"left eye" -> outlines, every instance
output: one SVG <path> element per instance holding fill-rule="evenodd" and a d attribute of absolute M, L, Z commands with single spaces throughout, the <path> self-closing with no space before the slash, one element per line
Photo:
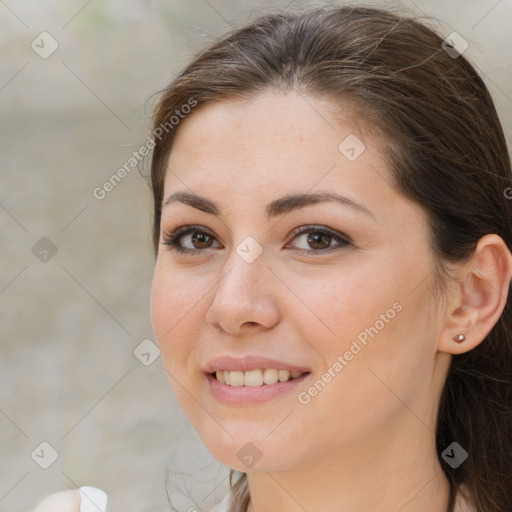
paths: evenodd
<path fill-rule="evenodd" d="M 211 234 L 197 226 L 184 226 L 169 234 L 164 235 L 163 244 L 169 246 L 171 250 L 181 253 L 192 253 L 197 254 L 207 249 L 211 249 L 211 244 L 215 239 Z M 335 249 L 350 245 L 352 244 L 347 237 L 339 233 L 333 231 L 327 228 L 321 228 L 314 226 L 306 226 L 292 232 L 293 238 L 299 238 L 305 235 L 309 235 L 302 237 L 305 241 L 313 250 L 298 248 L 298 252 L 310 254 L 330 252 L 333 248 L 331 244 L 334 239 L 339 245 L 334 247 Z M 182 247 L 181 241 L 189 236 L 192 243 L 192 247 Z"/>
<path fill-rule="evenodd" d="M 306 244 L 316 250 L 313 251 L 301 248 L 299 251 L 307 253 L 315 252 L 318 253 L 328 252 L 333 247 L 330 242 L 334 241 L 338 242 L 338 247 L 342 247 L 350 244 L 347 238 L 342 237 L 342 236 L 324 228 L 320 229 L 320 228 L 309 227 L 309 228 L 304 229 L 295 234 L 294 238 L 298 239 L 303 238 Z"/>

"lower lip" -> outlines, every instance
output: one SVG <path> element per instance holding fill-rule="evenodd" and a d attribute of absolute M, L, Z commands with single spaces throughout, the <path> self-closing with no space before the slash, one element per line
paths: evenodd
<path fill-rule="evenodd" d="M 264 384 L 260 386 L 232 386 L 219 382 L 213 375 L 209 374 L 207 376 L 212 394 L 220 401 L 228 404 L 239 405 L 244 405 L 260 403 L 283 395 L 293 390 L 311 374 L 307 373 L 299 377 L 285 382 L 278 382 L 274 384 Z"/>

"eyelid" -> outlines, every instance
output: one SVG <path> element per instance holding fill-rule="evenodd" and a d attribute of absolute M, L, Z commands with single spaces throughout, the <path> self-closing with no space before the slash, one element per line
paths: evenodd
<path fill-rule="evenodd" d="M 198 254 L 203 253 L 211 248 L 203 249 L 193 249 L 183 248 L 179 246 L 178 242 L 182 237 L 192 233 L 204 233 L 216 240 L 216 236 L 209 230 L 203 226 L 192 224 L 185 224 L 169 231 L 165 231 L 162 233 L 163 241 L 162 243 L 170 248 L 170 249 L 180 253 L 193 253 Z"/>
<path fill-rule="evenodd" d="M 348 244 L 352 244 L 351 238 L 347 235 L 341 232 L 335 230 L 326 226 L 318 225 L 304 225 L 295 229 L 290 233 L 289 237 L 295 238 L 295 236 L 309 232 L 322 232 L 328 234 L 334 238 L 340 239 L 344 242 Z M 313 252 L 319 252 L 318 250 Z"/>
<path fill-rule="evenodd" d="M 336 241 L 338 245 L 320 250 L 293 248 L 292 249 L 297 252 L 308 256 L 332 253 L 345 247 L 354 245 L 350 237 L 329 227 L 321 225 L 302 225 L 292 231 L 288 237 L 292 240 L 300 235 L 313 232 L 317 233 L 326 234 Z M 211 247 L 200 249 L 193 249 L 181 247 L 179 243 L 182 237 L 192 233 L 199 233 L 208 235 L 218 242 L 216 236 L 208 229 L 200 225 L 186 224 L 167 232 L 162 232 L 163 240 L 162 244 L 176 253 L 195 256 L 199 256 L 214 248 Z M 287 243 L 286 247 L 290 246 Z"/>

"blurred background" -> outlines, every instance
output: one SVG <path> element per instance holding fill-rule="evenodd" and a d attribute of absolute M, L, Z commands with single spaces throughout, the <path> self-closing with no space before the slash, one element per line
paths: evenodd
<path fill-rule="evenodd" d="M 206 509 L 221 499 L 227 488 L 227 470 L 207 453 L 174 399 L 154 343 L 149 314 L 149 299 L 154 260 L 151 245 L 151 199 L 144 175 L 149 172 L 149 159 L 135 167 L 108 192 L 95 194 L 148 138 L 153 94 L 164 87 L 192 55 L 226 31 L 264 13 L 314 2 L 240 0 L 0 0 L 0 453 L 0 512 L 26 512 L 48 493 L 84 485 L 100 487 L 108 493 L 111 512 L 157 512 L 169 510 L 167 490 L 180 511 L 196 505 L 181 492 L 187 489 L 198 505 Z M 493 94 L 509 142 L 512 134 L 512 0 L 405 0 L 364 3 L 417 15 L 446 36 L 456 30 L 470 44 L 465 54 L 476 64 Z"/>

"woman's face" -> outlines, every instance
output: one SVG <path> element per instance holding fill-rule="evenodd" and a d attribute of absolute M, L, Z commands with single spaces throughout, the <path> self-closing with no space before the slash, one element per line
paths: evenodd
<path fill-rule="evenodd" d="M 369 136 L 357 132 L 347 119 L 341 121 L 335 104 L 314 98 L 268 92 L 251 99 L 222 101 L 201 106 L 179 125 L 165 177 L 164 205 L 174 193 L 201 196 L 201 201 L 177 197 L 162 208 L 160 245 L 153 280 L 151 311 L 153 328 L 172 387 L 185 412 L 210 452 L 225 465 L 241 471 L 283 470 L 346 457 L 348 461 L 357 447 L 375 453 L 382 445 L 428 435 L 447 366 L 447 355 L 437 352 L 438 331 L 431 285 L 433 275 L 425 211 L 391 188 L 389 171 Z M 195 226 L 174 242 L 189 252 L 178 252 L 165 242 L 178 227 Z M 341 200 L 300 201 L 300 197 L 314 194 L 341 196 Z M 216 381 L 210 373 L 232 369 L 226 374 L 233 386 Z M 303 374 L 286 382 L 289 370 Z"/>

